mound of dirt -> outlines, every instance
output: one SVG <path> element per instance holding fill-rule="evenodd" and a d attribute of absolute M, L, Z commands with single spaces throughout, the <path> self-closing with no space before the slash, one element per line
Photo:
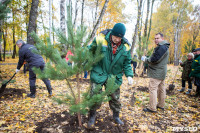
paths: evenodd
<path fill-rule="evenodd" d="M 87 129 L 87 124 L 88 120 L 86 116 L 82 116 L 82 122 L 83 126 L 79 128 L 77 116 L 71 115 L 66 111 L 59 113 L 53 113 L 46 119 L 41 122 L 36 123 L 36 127 L 35 131 L 39 133 L 50 133 L 61 132 L 66 133 L 71 132 L 76 133 L 80 132 L 87 133 L 92 133 L 106 132 L 121 133 L 126 132 L 128 131 L 127 127 L 126 122 L 127 121 L 123 120 L 125 122 L 124 126 L 117 125 L 113 123 L 113 120 L 111 116 L 105 116 L 107 117 L 101 116 L 99 116 L 98 112 L 97 115 L 95 127 L 95 128 L 96 129 L 92 130 Z"/>
<path fill-rule="evenodd" d="M 13 100 L 13 98 L 15 98 L 18 97 L 16 98 L 23 97 L 23 93 L 25 93 L 27 92 L 23 89 L 8 88 L 6 88 L 4 92 L 1 94 L 0 101 L 9 100 Z"/>

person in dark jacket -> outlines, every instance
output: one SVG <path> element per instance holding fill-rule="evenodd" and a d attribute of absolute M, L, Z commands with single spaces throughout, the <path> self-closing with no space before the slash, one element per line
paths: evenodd
<path fill-rule="evenodd" d="M 182 63 L 182 61 L 179 61 L 181 66 L 182 68 L 183 66 L 182 79 L 182 89 L 177 91 L 184 92 L 185 90 L 185 82 L 188 81 L 188 92 L 187 90 L 186 94 L 190 94 L 192 89 L 192 84 L 191 80 L 192 81 L 190 77 L 189 78 L 190 71 L 191 73 L 191 68 L 194 57 L 194 54 L 192 53 L 188 53 L 187 58 L 187 60 L 186 61 Z"/>
<path fill-rule="evenodd" d="M 101 85 L 106 87 L 106 83 L 107 79 L 113 75 L 116 77 L 115 83 L 119 85 L 123 84 L 122 83 L 122 79 L 123 73 L 125 74 L 128 79 L 128 84 L 131 85 L 133 84 L 133 71 L 131 65 L 131 61 L 130 48 L 131 48 L 128 42 L 124 37 L 126 29 L 124 24 L 120 23 L 116 23 L 118 24 L 115 24 L 112 30 L 110 29 L 105 30 L 101 32 L 99 36 L 96 37 L 93 41 L 88 47 L 91 51 L 95 52 L 98 44 L 99 46 L 102 42 L 102 46 L 101 51 L 104 56 L 101 61 L 100 61 L 94 66 L 93 67 L 90 74 L 90 79 L 92 84 L 91 91 L 91 95 L 96 93 L 95 92 L 95 86 L 97 85 Z M 119 102 L 120 94 L 120 88 L 118 88 L 114 93 L 115 98 L 110 97 L 112 98 L 109 102 L 110 107 L 113 112 L 113 118 L 115 122 L 115 123 L 123 125 L 124 123 L 120 120 L 119 115 L 121 108 L 121 103 Z M 99 104 L 95 104 L 94 106 L 90 108 L 89 115 L 88 128 L 93 128 L 95 123 L 96 114 L 96 110 L 102 106 Z M 100 93 L 101 89 L 99 92 Z"/>
<path fill-rule="evenodd" d="M 134 76 L 137 76 L 136 72 L 137 62 L 137 55 L 134 55 L 134 56 L 131 61 L 131 64 L 133 64 L 133 68 Z"/>
<path fill-rule="evenodd" d="M 189 77 L 194 77 L 195 79 L 194 85 L 197 86 L 196 92 L 195 96 L 198 97 L 200 96 L 200 48 L 196 48 L 198 49 L 195 49 L 196 54 L 194 58 L 194 60 L 192 64 L 192 68 L 191 66 L 192 70 L 190 74 Z"/>
<path fill-rule="evenodd" d="M 37 50 L 35 46 L 34 45 L 26 44 L 25 44 L 23 40 L 19 39 L 16 43 L 16 45 L 20 48 L 19 51 L 19 59 L 16 71 L 17 74 L 24 63 L 25 59 L 29 66 L 29 79 L 30 91 L 31 93 L 27 95 L 28 97 L 35 98 L 36 88 L 35 84 L 36 80 L 36 75 L 33 71 L 32 68 L 34 67 L 39 68 L 44 71 L 45 63 L 42 57 L 43 56 L 34 53 L 33 50 Z M 52 95 L 52 90 L 50 82 L 48 79 L 43 79 L 43 83 L 44 82 L 46 86 L 50 96 Z"/>
<path fill-rule="evenodd" d="M 165 41 L 162 33 L 157 33 L 155 36 L 155 43 L 157 46 L 154 50 L 153 54 L 148 58 L 146 56 L 142 56 L 141 60 L 147 63 L 148 63 L 148 72 L 147 74 L 149 78 L 150 76 L 149 87 L 150 98 L 149 101 L 149 105 L 148 107 L 143 109 L 143 111 L 148 112 L 156 112 L 158 107 L 159 108 L 163 110 L 164 110 L 166 94 L 165 82 L 165 78 L 167 73 L 167 66 L 169 55 L 169 51 L 168 49 L 170 44 L 166 41 Z M 157 101 L 157 97 L 158 99 L 158 104 Z"/>

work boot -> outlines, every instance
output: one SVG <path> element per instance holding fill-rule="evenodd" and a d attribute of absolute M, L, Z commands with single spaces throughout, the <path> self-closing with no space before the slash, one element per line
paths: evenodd
<path fill-rule="evenodd" d="M 89 129 L 93 129 L 94 127 L 96 115 L 96 110 L 90 110 L 89 113 L 89 119 L 87 127 Z"/>
<path fill-rule="evenodd" d="M 185 93 L 188 95 L 190 94 L 192 89 L 187 89 L 189 90 Z"/>
<path fill-rule="evenodd" d="M 120 120 L 119 116 L 119 112 L 114 112 L 113 110 L 113 118 L 116 124 L 124 125 L 124 123 Z"/>
<path fill-rule="evenodd" d="M 51 95 L 52 97 L 52 88 L 51 87 L 49 88 L 48 86 L 47 89 L 50 97 Z"/>
<path fill-rule="evenodd" d="M 198 90 L 195 95 L 192 96 L 196 97 L 200 97 L 200 92 Z"/>
<path fill-rule="evenodd" d="M 26 97 L 35 98 L 36 88 L 35 86 L 30 86 L 30 92 L 32 93 L 26 95 L 28 96 Z"/>
<path fill-rule="evenodd" d="M 183 88 L 177 91 L 184 92 L 185 88 L 186 87 L 181 87 Z"/>

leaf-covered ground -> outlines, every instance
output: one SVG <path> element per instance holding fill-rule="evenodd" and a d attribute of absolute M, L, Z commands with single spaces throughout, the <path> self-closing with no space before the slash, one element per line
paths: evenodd
<path fill-rule="evenodd" d="M 78 125 L 76 116 L 70 116 L 66 105 L 59 105 L 48 96 L 48 93 L 44 84 L 41 80 L 37 79 L 36 83 L 37 91 L 36 99 L 27 98 L 26 95 L 29 91 L 29 85 L 28 74 L 24 75 L 22 70 L 14 79 L 16 82 L 8 84 L 4 93 L 0 98 L 0 132 L 53 132 L 51 133 L 60 132 L 130 132 L 172 132 L 176 129 L 185 131 L 188 130 L 192 131 L 197 129 L 196 133 L 200 131 L 200 102 L 199 98 L 193 97 L 176 91 L 181 88 L 181 72 L 179 71 L 175 80 L 175 89 L 172 93 L 167 90 L 167 95 L 165 109 L 164 111 L 158 109 L 158 113 L 146 113 L 141 110 L 148 104 L 149 97 L 148 88 L 148 78 L 134 77 L 134 81 L 138 80 L 138 85 L 130 87 L 128 86 L 126 77 L 123 78 L 123 83 L 121 87 L 121 95 L 120 99 L 122 104 L 122 110 L 119 117 L 125 122 L 125 126 L 120 126 L 113 123 L 112 117 L 112 113 L 109 107 L 108 103 L 103 103 L 100 109 L 98 110 L 95 130 L 91 131 L 86 129 L 87 121 L 87 116 L 83 116 L 82 119 L 83 126 L 81 129 Z M 6 63 L 17 63 L 17 60 L 7 59 L 6 62 L 1 62 L 0 68 L 2 80 L 9 79 L 14 73 L 16 68 L 16 64 L 3 64 Z M 64 93 L 68 93 L 67 86 L 64 81 L 51 81 L 53 90 L 53 97 L 58 97 L 59 94 Z M 178 67 L 168 66 L 168 72 L 166 80 L 166 89 L 171 84 L 175 73 Z M 81 84 L 83 90 L 89 89 L 89 79 L 84 79 Z M 133 92 L 135 92 L 136 102 L 132 107 L 130 103 Z M 194 85 L 192 94 L 195 94 L 196 87 Z M 74 82 L 73 78 L 71 82 Z M 0 86 L 2 81 L 0 80 Z"/>

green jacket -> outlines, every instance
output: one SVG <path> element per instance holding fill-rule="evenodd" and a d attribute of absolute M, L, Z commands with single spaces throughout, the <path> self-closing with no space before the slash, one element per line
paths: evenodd
<path fill-rule="evenodd" d="M 184 80 L 188 80 L 186 81 L 190 80 L 189 75 L 191 71 L 191 67 L 192 65 L 193 59 L 191 60 L 187 60 L 181 64 L 181 67 L 183 67 L 182 78 Z"/>
<path fill-rule="evenodd" d="M 196 55 L 194 60 L 192 64 L 192 68 L 191 66 L 192 70 L 189 76 L 191 77 L 195 77 L 200 78 L 200 55 Z"/>
<path fill-rule="evenodd" d="M 145 60 L 145 63 L 148 63 L 148 71 L 147 73 L 148 77 L 156 79 L 164 80 L 166 76 L 167 72 L 167 66 L 169 54 L 169 50 L 168 49 L 170 44 L 166 41 L 161 41 L 163 42 L 160 42 L 156 48 L 155 48 L 153 53 L 150 57 Z"/>
<path fill-rule="evenodd" d="M 93 41 L 88 47 L 90 50 L 94 51 L 96 50 L 96 46 L 102 43 L 102 47 L 101 52 L 104 56 L 101 61 L 100 61 L 94 66 L 93 67 L 91 71 L 90 78 L 93 83 L 102 84 L 104 84 L 108 78 L 109 77 L 113 76 L 112 75 L 116 76 L 116 80 L 115 82 L 120 85 L 122 84 L 122 77 L 124 72 L 127 78 L 128 77 L 133 77 L 133 73 L 131 65 L 131 58 L 130 51 L 130 47 L 127 40 L 123 38 L 121 42 L 121 45 L 118 47 L 116 52 L 115 55 L 113 55 L 112 50 L 110 38 L 110 35 L 111 31 L 107 31 L 107 30 L 101 32 L 100 36 L 97 36 Z"/>

